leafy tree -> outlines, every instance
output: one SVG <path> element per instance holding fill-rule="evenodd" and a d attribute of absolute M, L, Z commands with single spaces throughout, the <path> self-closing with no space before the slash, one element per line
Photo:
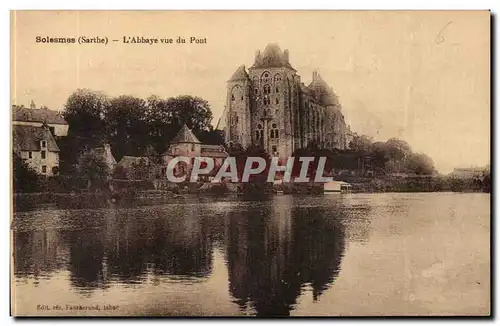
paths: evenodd
<path fill-rule="evenodd" d="M 409 157 L 409 156 L 412 152 L 411 148 L 407 142 L 406 141 L 395 138 L 390 138 L 386 143 L 386 149 L 388 154 L 390 158 L 398 162 L 403 161 Z"/>
<path fill-rule="evenodd" d="M 152 174 L 153 165 L 145 159 L 141 157 L 141 160 L 137 163 L 132 163 L 133 179 L 136 180 L 147 180 Z"/>
<path fill-rule="evenodd" d="M 98 144 L 104 139 L 106 134 L 104 117 L 110 100 L 102 93 L 93 91 L 86 89 L 78 89 L 77 91 L 70 95 L 65 105 L 63 115 L 64 119 L 68 122 L 69 126 L 68 135 L 71 137 L 84 139 L 93 145 Z"/>
<path fill-rule="evenodd" d="M 176 131 L 185 124 L 197 135 L 204 131 L 210 130 L 210 124 L 213 117 L 210 106 L 207 101 L 199 97 L 195 97 L 187 95 L 184 95 L 173 98 L 167 99 L 166 105 L 172 117 L 171 125 Z"/>
<path fill-rule="evenodd" d="M 167 100 L 162 99 L 157 96 L 152 95 L 145 101 L 146 109 L 144 114 L 144 118 L 147 125 L 149 140 L 149 144 L 159 153 L 165 152 L 168 148 L 168 143 L 175 135 L 175 131 L 172 127 L 173 116 L 173 112 L 167 105 Z"/>
<path fill-rule="evenodd" d="M 108 137 L 116 159 L 119 160 L 125 155 L 139 156 L 149 142 L 144 112 L 146 111 L 146 104 L 144 100 L 130 96 L 121 96 L 111 100 L 109 104 L 105 118 L 108 132 Z"/>
<path fill-rule="evenodd" d="M 102 156 L 98 155 L 92 150 L 88 150 L 81 154 L 79 158 L 77 163 L 76 170 L 79 174 L 79 176 L 87 180 L 87 189 L 90 189 L 92 187 L 100 188 L 104 185 L 110 173 L 108 166 Z"/>
<path fill-rule="evenodd" d="M 353 139 L 349 145 L 350 149 L 351 149 L 357 152 L 361 152 L 365 153 L 369 152 L 372 148 L 373 140 L 372 138 L 365 135 L 355 135 Z"/>
<path fill-rule="evenodd" d="M 216 130 L 210 125 L 208 130 L 199 132 L 198 137 L 198 138 L 202 143 L 212 145 L 220 145 L 224 144 L 224 138 L 221 132 L 217 130 Z"/>
<path fill-rule="evenodd" d="M 14 151 L 12 155 L 13 162 L 12 166 L 13 168 L 13 189 L 14 193 L 19 192 L 29 192 L 36 191 L 38 184 L 38 176 L 35 170 L 34 170 Z"/>
<path fill-rule="evenodd" d="M 430 175 L 435 173 L 435 169 L 433 160 L 425 154 L 421 153 L 413 153 L 409 155 L 407 163 L 407 169 L 410 171 L 420 175 Z"/>

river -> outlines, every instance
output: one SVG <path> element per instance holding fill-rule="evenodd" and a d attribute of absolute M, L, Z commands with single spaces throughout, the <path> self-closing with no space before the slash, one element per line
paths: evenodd
<path fill-rule="evenodd" d="M 308 196 L 279 195 L 253 200 L 231 197 L 222 198 L 189 196 L 166 200 L 135 201 L 88 209 L 71 209 L 49 205 L 16 211 L 13 222 L 13 275 L 12 279 L 13 303 L 16 315 L 225 316 L 354 316 L 401 315 L 488 315 L 490 311 L 490 195 L 481 193 L 384 193 Z"/>

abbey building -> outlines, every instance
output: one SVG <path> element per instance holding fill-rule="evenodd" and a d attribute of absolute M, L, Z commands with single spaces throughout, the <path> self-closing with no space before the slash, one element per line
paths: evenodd
<path fill-rule="evenodd" d="M 227 82 L 227 101 L 223 116 L 221 120 L 226 144 L 233 145 L 241 145 L 244 149 L 253 144 L 262 146 L 271 155 L 286 158 L 292 155 L 295 150 L 311 146 L 330 149 L 345 149 L 347 128 L 338 98 L 333 91 L 317 72 L 313 73 L 312 82 L 307 86 L 302 83 L 299 75 L 290 63 L 288 50 L 282 51 L 277 44 L 268 44 L 263 53 L 257 51 L 254 64 L 247 70 L 241 65 Z"/>

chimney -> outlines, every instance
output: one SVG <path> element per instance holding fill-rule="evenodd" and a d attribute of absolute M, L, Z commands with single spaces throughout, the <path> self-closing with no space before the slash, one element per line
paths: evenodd
<path fill-rule="evenodd" d="M 289 63 L 289 53 L 288 49 L 285 49 L 284 52 L 284 59 L 286 63 Z"/>
<path fill-rule="evenodd" d="M 30 105 L 30 109 L 36 109 L 36 106 L 33 100 L 31 100 Z"/>
<path fill-rule="evenodd" d="M 315 81 L 318 79 L 318 72 L 315 70 L 313 70 L 313 73 L 312 80 Z"/>

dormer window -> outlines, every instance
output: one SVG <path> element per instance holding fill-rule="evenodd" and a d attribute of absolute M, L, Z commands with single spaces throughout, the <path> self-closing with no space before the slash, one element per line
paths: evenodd
<path fill-rule="evenodd" d="M 41 140 L 41 148 L 44 149 L 47 147 L 47 144 L 46 140 Z"/>

